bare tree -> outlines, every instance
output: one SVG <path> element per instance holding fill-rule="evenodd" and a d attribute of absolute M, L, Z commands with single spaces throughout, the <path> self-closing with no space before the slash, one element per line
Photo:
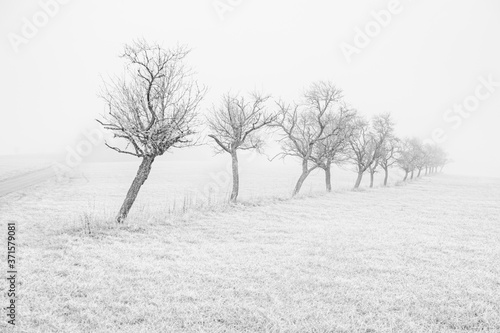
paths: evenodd
<path fill-rule="evenodd" d="M 370 183 L 369 187 L 372 188 L 373 188 L 374 182 L 374 175 L 377 171 L 380 163 L 380 155 L 378 155 L 377 158 L 376 157 L 374 161 L 368 168 L 368 169 L 370 176 Z"/>
<path fill-rule="evenodd" d="M 293 191 L 294 196 L 298 194 L 305 180 L 313 170 L 317 168 L 318 164 L 309 165 L 315 146 L 320 142 L 334 135 L 335 131 L 325 131 L 329 123 L 333 122 L 332 109 L 343 99 L 342 90 L 336 87 L 333 83 L 321 81 L 317 83 L 312 84 L 304 94 L 304 101 L 301 105 L 296 104 L 292 106 L 283 102 L 278 102 L 279 112 L 274 125 L 280 128 L 283 132 L 283 136 L 280 141 L 282 145 L 282 153 L 277 155 L 282 157 L 291 156 L 299 158 L 302 163 L 302 172 Z"/>
<path fill-rule="evenodd" d="M 184 147 L 193 144 L 192 137 L 195 132 L 194 126 L 199 104 L 204 96 L 206 89 L 199 86 L 194 79 L 191 70 L 184 65 L 184 61 L 190 51 L 184 47 L 179 47 L 171 49 L 165 49 L 156 44 L 149 44 L 142 40 L 125 46 L 122 57 L 126 62 L 126 75 L 122 78 L 111 79 L 104 86 L 101 95 L 110 111 L 98 122 L 113 133 L 115 138 L 124 140 L 127 144 L 122 148 L 105 143 L 110 148 L 120 153 L 132 155 L 142 159 L 139 169 L 127 193 L 126 197 L 116 218 L 117 223 L 123 223 L 127 216 L 142 186 L 148 177 L 155 158 L 165 153 L 169 148 Z"/>
<path fill-rule="evenodd" d="M 422 172 L 429 164 L 431 149 L 430 145 L 424 143 L 420 141 L 416 147 L 417 151 L 417 157 L 416 161 L 415 166 L 418 171 L 417 176 L 417 178 L 420 177 Z"/>
<path fill-rule="evenodd" d="M 383 146 L 386 140 L 391 137 L 394 129 L 394 125 L 391 118 L 390 114 L 382 114 L 374 117 L 371 123 L 362 117 L 358 117 L 355 122 L 355 130 L 349 141 L 350 149 L 350 160 L 353 162 L 357 169 L 357 174 L 358 174 L 354 188 L 359 188 L 364 172 L 370 168 L 370 167 L 375 168 Z"/>
<path fill-rule="evenodd" d="M 237 151 L 255 149 L 259 151 L 263 145 L 263 141 L 258 131 L 270 123 L 274 120 L 274 116 L 265 114 L 265 104 L 269 97 L 258 93 L 253 93 L 248 100 L 240 96 L 232 96 L 229 93 L 223 96 L 221 104 L 213 109 L 210 115 L 207 119 L 211 134 L 209 136 L 215 141 L 217 152 L 230 154 L 232 159 L 232 172 L 233 176 L 232 191 L 230 200 L 234 202 L 237 200 L 239 189 L 239 176 Z"/>
<path fill-rule="evenodd" d="M 379 161 L 380 159 L 380 165 L 384 171 L 384 186 L 388 186 L 387 185 L 389 174 L 389 168 L 394 165 L 397 161 L 397 154 L 399 145 L 399 141 L 396 137 L 392 136 L 387 140 L 382 147 L 380 156 Z"/>
<path fill-rule="evenodd" d="M 448 156 L 445 150 L 441 146 L 437 145 L 430 145 L 426 148 L 428 149 L 427 167 L 430 171 L 430 173 L 435 173 L 443 170 L 444 166 L 451 161 Z"/>
<path fill-rule="evenodd" d="M 438 153 L 437 164 L 439 168 L 439 172 L 442 172 L 445 166 L 450 163 L 453 162 L 448 155 L 448 154 L 443 148 L 438 146 Z"/>
<path fill-rule="evenodd" d="M 347 159 L 348 140 L 353 133 L 354 127 L 352 126 L 352 122 L 355 118 L 356 114 L 356 110 L 348 107 L 342 103 L 336 112 L 329 114 L 326 130 L 325 128 L 325 139 L 317 142 L 310 157 L 311 162 L 316 166 L 324 170 L 325 174 L 325 183 L 327 192 L 331 192 L 331 167 L 334 163 L 338 165 L 344 163 Z"/>
<path fill-rule="evenodd" d="M 415 170 L 417 161 L 419 157 L 418 149 L 419 141 L 417 138 L 406 138 L 401 141 L 397 156 L 397 162 L 398 166 L 405 171 L 405 175 L 403 181 L 406 181 L 410 173 L 411 173 Z"/>

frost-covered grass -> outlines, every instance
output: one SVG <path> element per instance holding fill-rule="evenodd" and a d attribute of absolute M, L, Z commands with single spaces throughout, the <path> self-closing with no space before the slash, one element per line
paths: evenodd
<path fill-rule="evenodd" d="M 320 190 L 290 201 L 286 196 L 252 197 L 235 206 L 212 206 L 170 216 L 163 210 L 156 211 L 138 204 L 125 227 L 109 225 L 117 200 L 106 210 L 97 202 L 89 201 L 87 183 L 76 181 L 66 184 L 49 182 L 18 194 L 0 198 L 2 229 L 6 231 L 5 220 L 18 221 L 19 287 L 19 327 L 25 332 L 337 332 L 500 332 L 500 180 L 465 178 L 438 175 L 417 180 L 404 185 L 354 191 L 340 189 L 330 194 L 320 194 Z"/>

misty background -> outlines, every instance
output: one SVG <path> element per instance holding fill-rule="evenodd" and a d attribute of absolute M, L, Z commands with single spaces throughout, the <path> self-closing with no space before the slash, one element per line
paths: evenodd
<path fill-rule="evenodd" d="M 105 77 L 122 74 L 124 62 L 119 58 L 124 44 L 138 38 L 159 42 L 166 47 L 184 43 L 193 49 L 187 61 L 196 71 L 198 80 L 210 88 L 201 108 L 204 113 L 227 91 L 240 92 L 259 90 L 287 100 L 297 99 L 308 84 L 318 80 L 331 80 L 343 88 L 347 102 L 367 116 L 390 111 L 394 118 L 398 135 L 431 138 L 433 131 L 440 128 L 446 137 L 442 144 L 454 162 L 444 170 L 449 173 L 498 177 L 500 162 L 495 153 L 500 138 L 499 87 L 466 118 L 448 111 L 474 93 L 481 83 L 480 78 L 491 78 L 500 83 L 500 46 L 498 42 L 500 3 L 494 0 L 466 1 L 400 1 L 401 12 L 392 16 L 389 24 L 348 62 L 341 48 L 342 43 L 354 44 L 357 32 L 375 19 L 373 14 L 387 9 L 390 1 L 279 1 L 249 0 L 236 1 L 188 0 L 167 2 L 159 1 L 69 1 L 61 5 L 44 26 L 39 28 L 35 36 L 16 48 L 12 43 L 13 34 L 22 36 L 23 25 L 42 10 L 41 1 L 5 1 L 0 4 L 1 62 L 2 119 L 0 123 L 0 156 L 38 154 L 63 154 L 82 137 L 82 131 L 98 126 L 94 119 L 107 110 L 97 94 Z M 175 160 L 212 158 L 213 148 L 206 146 L 177 151 L 162 158 Z M 100 146 L 88 160 L 134 160 Z"/>

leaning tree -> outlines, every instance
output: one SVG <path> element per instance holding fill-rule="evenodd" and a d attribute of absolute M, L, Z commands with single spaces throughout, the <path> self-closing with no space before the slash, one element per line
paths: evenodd
<path fill-rule="evenodd" d="M 99 122 L 106 129 L 111 131 L 115 138 L 125 141 L 125 145 L 120 146 L 105 144 L 110 148 L 120 153 L 131 155 L 143 159 L 116 218 L 117 223 L 123 223 L 127 216 L 136 198 L 141 187 L 147 179 L 155 158 L 162 155 L 171 148 L 178 148 L 192 145 L 198 107 L 207 90 L 199 85 L 193 77 L 193 73 L 185 64 L 185 59 L 190 52 L 186 47 L 180 46 L 170 49 L 165 49 L 157 44 L 149 44 L 145 41 L 141 40 L 125 46 L 122 57 L 126 62 L 125 76 L 106 81 L 101 94 L 109 110 Z"/>
<path fill-rule="evenodd" d="M 316 144 L 335 134 L 331 131 L 329 132 L 325 131 L 332 120 L 332 108 L 342 100 L 342 90 L 336 87 L 333 83 L 321 81 L 311 85 L 306 91 L 304 95 L 304 101 L 299 104 L 290 105 L 281 101 L 277 103 L 279 108 L 277 118 L 272 125 L 280 128 L 283 134 L 281 140 L 282 152 L 276 156 L 284 157 L 289 156 L 295 157 L 301 160 L 302 172 L 296 184 L 292 194 L 294 196 L 298 194 L 304 182 L 311 172 L 317 168 L 317 164 L 310 165 L 311 158 Z"/>
<path fill-rule="evenodd" d="M 215 141 L 217 153 L 227 153 L 231 155 L 232 161 L 232 177 L 233 175 L 232 190 L 230 200 L 236 202 L 239 192 L 238 150 L 250 150 L 254 149 L 258 151 L 262 148 L 264 142 L 259 132 L 263 127 L 268 125 L 274 120 L 274 116 L 265 113 L 266 102 L 270 97 L 257 93 L 252 93 L 249 99 L 242 96 L 234 96 L 229 93 L 223 96 L 222 101 L 219 106 L 213 106 L 212 111 L 207 118 L 208 125 L 211 132 L 209 136 Z"/>

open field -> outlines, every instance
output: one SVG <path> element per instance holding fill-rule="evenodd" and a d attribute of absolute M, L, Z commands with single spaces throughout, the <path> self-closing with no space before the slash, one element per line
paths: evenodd
<path fill-rule="evenodd" d="M 152 216 L 164 215 L 174 210 L 178 211 L 191 206 L 212 206 L 227 201 L 231 187 L 230 159 L 224 155 L 214 157 L 207 161 L 172 161 L 167 158 L 155 161 L 151 174 L 141 190 L 131 213 L 143 219 L 145 215 Z M 118 210 L 137 171 L 139 160 L 134 159 L 130 162 L 111 162 L 85 163 L 68 173 L 64 173 L 63 179 L 49 181 L 49 186 L 54 192 L 49 195 L 53 201 L 64 207 L 65 212 L 76 218 L 84 212 L 94 211 L 100 214 L 104 212 L 111 214 Z M 241 153 L 240 178 L 240 199 L 245 201 L 266 200 L 273 198 L 288 198 L 300 174 L 300 166 L 292 159 L 287 159 L 285 163 L 279 159 L 271 163 L 264 157 Z M 357 176 L 347 165 L 345 169 L 336 168 L 332 169 L 332 185 L 334 190 L 342 190 L 351 189 Z M 304 184 L 301 193 L 308 195 L 325 193 L 324 172 L 318 169 L 313 172 Z M 23 160 L 19 160 L 17 166 L 14 161 L 7 161 L 3 168 L 10 171 L 6 174 L 21 174 L 47 166 L 47 164 L 36 164 L 37 160 L 32 160 L 25 168 Z M 403 178 L 401 171 L 394 169 L 389 181 L 394 184 Z M 12 194 L 14 198 L 33 192 L 39 195 L 40 191 L 28 190 Z M 377 173 L 375 185 L 380 186 L 383 181 L 383 175 Z M 366 175 L 363 185 L 368 186 L 370 176 Z"/>
<path fill-rule="evenodd" d="M 91 164 L 83 167 L 81 176 L 58 182 L 52 180 L 29 189 L 0 198 L 2 231 L 7 221 L 17 221 L 19 269 L 19 327 L 22 332 L 348 332 L 500 332 L 500 180 L 467 178 L 439 175 L 420 179 L 400 186 L 350 191 L 355 175 L 337 171 L 334 175 L 335 192 L 323 194 L 322 174 L 318 173 L 305 184 L 303 197 L 287 200 L 298 169 L 275 169 L 265 178 L 250 167 L 242 172 L 242 179 L 255 179 L 255 183 L 245 182 L 242 191 L 243 203 L 233 206 L 216 206 L 168 216 L 174 195 L 180 197 L 192 190 L 192 182 L 202 187 L 211 179 L 210 173 L 221 169 L 208 167 L 205 173 L 196 173 L 186 165 L 175 169 L 157 166 L 141 193 L 127 225 L 118 228 L 105 221 L 115 212 L 135 172 L 136 164 L 124 165 Z M 184 185 L 185 174 L 193 175 Z M 168 169 L 169 182 L 162 178 Z"/>
<path fill-rule="evenodd" d="M 48 156 L 31 156 L 14 155 L 10 156 L 0 156 L 0 181 L 10 178 L 14 177 L 34 171 L 49 167 L 55 158 Z"/>

